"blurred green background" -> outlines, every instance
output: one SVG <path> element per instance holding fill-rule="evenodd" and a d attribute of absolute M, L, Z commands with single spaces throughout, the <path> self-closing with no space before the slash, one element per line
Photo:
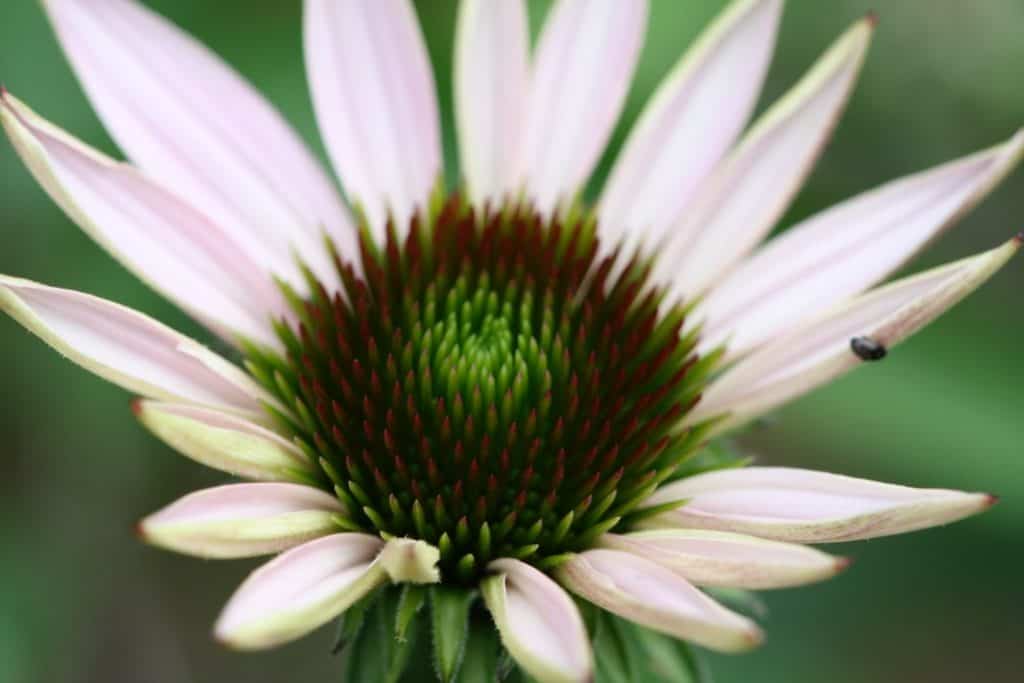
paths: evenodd
<path fill-rule="evenodd" d="M 985 516 L 947 528 L 841 548 L 859 560 L 845 576 L 828 584 L 766 595 L 768 644 L 754 655 L 711 657 L 717 682 L 1019 681 L 1024 663 L 1024 586 L 1019 577 L 1024 554 L 1024 458 L 1020 452 L 1024 411 L 1021 302 L 1024 268 L 1019 260 L 972 299 L 881 362 L 789 407 L 744 440 L 763 462 L 808 466 L 922 486 L 946 486 L 997 492 L 1004 502 Z M 134 521 L 191 489 L 222 479 L 176 455 L 141 430 L 128 411 L 129 396 L 67 363 L 7 319 L 0 319 L 0 434 L 5 435 L 0 471 L 0 676 L 4 683 L 47 681 L 338 681 L 338 662 L 328 655 L 331 633 L 324 632 L 274 652 L 242 656 L 220 649 L 207 635 L 223 602 L 253 563 L 207 563 L 154 550 L 137 542 L 131 530 Z M 1018 0 L 902 0 L 877 3 L 881 28 L 850 108 L 789 221 L 886 180 L 997 143 L 1024 124 L 1024 4 Z M 105 256 L 38 189 L 6 143 L 0 143 L 0 272 L 85 290 L 139 308 L 197 336 L 203 332 Z M 267 93 L 320 152 L 303 73 L 299 0 L 152 0 L 152 5 L 211 45 Z M 67 67 L 36 0 L 6 0 L 0 10 L 0 80 L 38 111 L 104 151 L 115 152 Z M 862 0 L 790 0 L 763 102 L 781 93 L 845 26 L 873 7 Z M 657 82 L 724 0 L 653 0 L 648 40 L 615 144 Z M 1018 173 L 913 266 L 918 268 L 989 248 L 1024 227 L 1024 174 Z M 447 120 L 450 124 L 451 52 L 455 0 L 419 1 Z M 537 27 L 549 3 L 531 2 L 531 19 Z"/>

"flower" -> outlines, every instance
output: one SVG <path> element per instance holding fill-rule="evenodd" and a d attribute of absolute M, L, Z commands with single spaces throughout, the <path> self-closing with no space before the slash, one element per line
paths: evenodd
<path fill-rule="evenodd" d="M 47 0 L 45 6 L 90 99 L 132 164 L 113 161 L 54 126 L 4 90 L 0 118 L 19 155 L 52 198 L 114 257 L 233 346 L 240 365 L 139 313 L 94 296 L 0 276 L 0 307 L 71 360 L 140 396 L 134 412 L 156 436 L 202 464 L 254 481 L 196 491 L 140 522 L 139 533 L 152 544 L 203 557 L 231 558 L 281 553 L 243 582 L 217 622 L 216 637 L 240 649 L 267 647 L 296 638 L 350 610 L 344 633 L 358 645 L 374 619 L 407 643 L 429 610 L 437 675 L 450 681 L 462 666 L 497 667 L 473 600 L 477 587 L 508 652 L 525 671 L 542 681 L 589 681 L 595 668 L 589 640 L 607 618 L 589 608 L 587 621 L 569 594 L 658 632 L 724 651 L 744 650 L 761 642 L 758 626 L 693 586 L 764 589 L 816 582 L 839 573 L 848 562 L 805 545 L 878 537 L 954 521 L 992 506 L 989 494 L 916 489 L 806 470 L 754 466 L 701 451 L 707 442 L 887 351 L 985 282 L 1021 247 L 1020 235 L 995 249 L 871 290 L 1006 177 L 1024 153 L 1024 132 L 991 149 L 885 185 L 813 217 L 759 247 L 791 202 L 846 103 L 875 27 L 873 16 L 855 23 L 784 97 L 744 132 L 771 56 L 783 0 L 736 0 L 719 16 L 661 85 L 632 131 L 594 207 L 579 198 L 621 110 L 646 27 L 646 2 L 561 0 L 550 13 L 531 61 L 523 2 L 463 0 L 457 28 L 455 94 L 464 193 L 445 190 L 436 98 L 423 41 L 408 1 L 305 2 L 305 45 L 315 110 L 348 204 L 285 122 L 240 76 L 161 18 L 130 0 Z"/>

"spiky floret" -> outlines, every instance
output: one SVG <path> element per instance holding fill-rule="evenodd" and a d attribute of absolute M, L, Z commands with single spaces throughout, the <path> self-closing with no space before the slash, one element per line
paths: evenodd
<path fill-rule="evenodd" d="M 472 582 L 492 558 L 513 557 L 547 568 L 563 554 L 588 547 L 599 534 L 623 524 L 635 505 L 673 474 L 701 439 L 701 429 L 680 429 L 680 419 L 695 402 L 715 359 L 695 356 L 696 331 L 684 331 L 686 308 L 676 305 L 660 316 L 661 293 L 648 286 L 646 265 L 635 262 L 611 282 L 612 258 L 597 262 L 595 219 L 581 210 L 547 220 L 520 201 L 476 212 L 455 195 L 435 201 L 428 214 L 413 219 L 403 240 L 389 224 L 385 244 L 377 246 L 365 226 L 360 230 L 361 269 L 334 255 L 343 288 L 331 297 L 320 283 L 310 279 L 312 295 L 304 300 L 289 291 L 296 319 L 276 325 L 287 352 L 283 358 L 252 349 L 248 367 L 291 412 L 279 414 L 307 454 L 316 459 L 349 515 L 338 524 L 374 533 L 420 538 L 440 547 L 443 580 Z"/>

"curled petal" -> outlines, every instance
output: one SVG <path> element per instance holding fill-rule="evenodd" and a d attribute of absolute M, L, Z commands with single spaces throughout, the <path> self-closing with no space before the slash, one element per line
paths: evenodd
<path fill-rule="evenodd" d="M 766 540 L 747 535 L 697 529 L 659 529 L 622 535 L 606 534 L 599 539 L 602 547 L 625 551 L 654 561 L 697 585 L 715 587 L 732 587 L 748 589 L 767 589 L 789 587 L 820 581 L 834 576 L 850 563 L 846 558 L 835 557 L 806 546 Z"/>
<path fill-rule="evenodd" d="M 310 486 L 286 483 L 247 483 L 227 485 L 204 490 L 188 495 L 140 522 L 139 533 L 147 542 L 182 553 L 208 558 L 229 558 L 248 557 L 279 552 L 337 530 L 333 517 L 343 512 L 343 508 L 334 496 Z"/>
<path fill-rule="evenodd" d="M 849 97 L 865 57 L 874 30 L 874 20 L 868 17 L 855 24 L 822 56 L 803 79 L 757 121 L 738 146 L 719 167 L 672 236 L 673 249 L 655 276 L 670 285 L 677 296 L 691 298 L 701 292 L 717 277 L 757 245 L 768 233 L 787 208 L 808 175 L 830 136 Z"/>
<path fill-rule="evenodd" d="M 684 213 L 699 186 L 731 147 L 751 114 L 770 62 L 782 12 L 783 0 L 734 0 L 701 35 L 659 87 L 634 126 L 614 166 L 601 199 L 599 224 L 603 244 L 616 245 L 625 240 L 622 252 L 628 254 L 640 239 L 655 245 Z"/>
<path fill-rule="evenodd" d="M 134 405 L 135 414 L 149 430 L 174 449 L 200 463 L 231 474 L 251 479 L 273 481 L 286 481 L 291 478 L 290 471 L 315 472 L 317 469 L 298 447 L 276 433 L 251 421 L 221 411 L 189 405 L 143 400 Z"/>
<path fill-rule="evenodd" d="M 67 358 L 109 381 L 146 397 L 189 403 L 251 416 L 261 416 L 260 400 L 270 400 L 258 386 L 238 368 L 193 340 L 136 311 L 103 299 L 71 290 L 50 287 L 23 279 L 0 276 L 0 308 Z"/>
<path fill-rule="evenodd" d="M 347 253 L 355 254 L 355 233 L 335 188 L 305 145 L 275 109 L 250 84 L 203 45 L 135 0 L 44 0 L 60 42 L 93 105 L 119 147 L 144 171 L 208 216 L 235 239 L 247 256 L 264 268 L 302 287 L 303 281 L 292 256 L 296 251 L 325 284 L 335 283 L 337 277 L 321 239 L 325 229 Z"/>
<path fill-rule="evenodd" d="M 253 572 L 239 588 L 225 607 L 215 627 L 215 634 L 218 640 L 234 648 L 247 650 L 273 647 L 300 637 L 333 619 L 376 587 L 387 581 L 387 575 L 375 560 L 384 543 L 374 536 L 356 533 L 341 533 L 317 539 L 287 551 Z"/>
<path fill-rule="evenodd" d="M 524 670 L 543 683 L 579 683 L 592 680 L 592 657 L 588 636 L 578 609 L 568 594 L 546 575 L 526 563 L 512 559 L 501 559 L 491 562 L 488 569 L 498 573 L 482 580 L 481 590 L 484 600 L 494 619 L 506 648 Z"/>
<path fill-rule="evenodd" d="M 488 200 L 493 204 L 519 189 L 521 164 L 519 160 L 522 112 L 528 88 L 528 59 L 529 37 L 524 0 L 465 0 L 460 4 L 455 51 L 455 99 L 460 158 L 470 199 L 479 206 Z"/>
<path fill-rule="evenodd" d="M 269 320 L 272 314 L 285 311 L 284 302 L 267 274 L 241 251 L 239 244 L 206 217 L 126 164 L 114 162 L 41 118 L 6 91 L 0 101 L 0 120 L 26 165 L 55 202 L 96 241 L 133 272 L 159 290 L 213 330 L 230 339 L 236 333 L 265 344 L 277 345 Z"/>
<path fill-rule="evenodd" d="M 729 338 L 728 356 L 739 357 L 789 327 L 841 300 L 867 289 L 910 260 L 916 253 L 978 203 L 1024 159 L 1024 129 L 1008 141 L 996 147 L 884 185 L 816 215 L 768 243 L 708 294 L 700 309 L 706 317 L 701 345 L 707 350 Z"/>
<path fill-rule="evenodd" d="M 334 0 L 306 0 L 304 28 L 306 62 L 316 116 L 330 157 L 350 199 L 361 205 L 377 238 L 382 240 L 389 209 L 400 226 L 425 203 L 442 169 L 438 114 L 433 76 L 423 37 L 412 5 L 406 0 L 376 0 L 372 2 L 338 2 Z"/>
<path fill-rule="evenodd" d="M 647 523 L 653 526 L 693 529 L 698 528 L 730 531 L 789 542 L 812 543 L 851 541 L 903 533 L 952 522 L 985 510 L 996 501 L 991 495 L 939 489 L 918 489 L 821 472 L 789 468 L 752 467 L 706 473 L 674 482 L 659 489 L 644 505 L 654 505 L 684 499 L 688 502 L 678 509 L 652 517 Z"/>
<path fill-rule="evenodd" d="M 1020 248 L 1022 238 L 1018 237 L 993 250 L 900 280 L 856 298 L 774 340 L 738 363 L 707 389 L 701 401 L 688 418 L 695 421 L 728 413 L 727 419 L 718 422 L 718 429 L 725 429 L 747 421 L 827 382 L 859 365 L 862 359 L 851 349 L 851 340 L 862 338 L 881 350 L 892 347 L 932 321 L 994 275 Z"/>
<path fill-rule="evenodd" d="M 396 538 L 388 541 L 381 553 L 379 559 L 380 564 L 392 582 L 397 583 L 431 584 L 440 582 L 440 574 L 437 564 L 440 558 L 440 550 L 425 541 L 407 538 Z"/>
<path fill-rule="evenodd" d="M 573 199 L 586 180 L 601 154 L 622 109 L 643 40 L 647 17 L 647 0 L 632 0 L 625 2 L 592 2 L 588 0 L 560 0 L 551 10 L 540 36 L 536 53 L 524 133 L 524 165 L 528 191 L 542 213 L 552 211 L 559 202 Z"/>
<path fill-rule="evenodd" d="M 559 581 L 574 593 L 607 610 L 644 626 L 720 651 L 741 651 L 756 647 L 764 639 L 761 631 L 753 622 L 723 607 L 676 574 L 652 561 L 627 552 L 597 548 L 575 555 L 556 570 Z"/>

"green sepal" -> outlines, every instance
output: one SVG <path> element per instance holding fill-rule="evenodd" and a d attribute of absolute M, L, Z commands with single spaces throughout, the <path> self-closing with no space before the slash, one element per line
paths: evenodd
<path fill-rule="evenodd" d="M 358 636 L 364 625 L 367 612 L 377 599 L 381 590 L 372 592 L 347 609 L 339 620 L 334 644 L 331 651 L 336 654 L 349 647 Z"/>
<path fill-rule="evenodd" d="M 456 680 L 460 683 L 488 683 L 499 680 L 499 658 L 503 650 L 497 633 L 493 624 L 489 620 L 477 618 L 471 621 L 466 647 L 466 651 Z"/>
<path fill-rule="evenodd" d="M 592 642 L 595 655 L 595 683 L 631 683 L 638 681 L 654 683 L 710 683 L 710 679 L 693 649 L 685 642 L 640 626 L 588 605 L 590 617 L 587 624 L 592 630 Z"/>
<path fill-rule="evenodd" d="M 633 675 L 634 664 L 632 661 L 633 653 L 623 628 L 622 620 L 595 609 L 595 615 L 591 640 L 595 658 L 595 681 L 599 683 L 630 683 L 641 679 Z"/>
<path fill-rule="evenodd" d="M 728 440 L 719 439 L 712 442 L 679 465 L 668 481 L 676 480 L 718 470 L 745 467 L 751 463 L 752 458 L 740 452 L 738 448 Z"/>
<path fill-rule="evenodd" d="M 644 519 L 675 510 L 685 505 L 689 499 L 680 499 L 657 505 L 632 511 L 623 518 L 623 526 L 628 529 Z"/>
<path fill-rule="evenodd" d="M 471 607 L 476 597 L 475 591 L 444 586 L 430 586 L 428 590 L 430 600 L 433 655 L 436 674 L 441 683 L 449 683 L 456 681 L 464 655 L 469 633 L 469 616 Z"/>
<path fill-rule="evenodd" d="M 417 617 L 426 601 L 427 591 L 422 585 L 406 584 L 402 589 L 401 596 L 399 600 L 395 620 L 395 635 L 397 639 L 404 640 L 410 623 Z"/>
<path fill-rule="evenodd" d="M 717 601 L 739 613 L 752 619 L 762 620 L 769 614 L 767 605 L 759 594 L 744 589 L 720 587 L 714 588 L 707 587 L 702 589 Z"/>
<path fill-rule="evenodd" d="M 379 590 L 376 598 L 367 609 L 357 636 L 345 648 L 342 680 L 346 683 L 397 683 L 402 680 L 423 630 L 423 620 L 413 618 L 406 626 L 403 639 L 396 638 L 396 622 L 398 618 L 402 589 L 393 585 Z"/>

